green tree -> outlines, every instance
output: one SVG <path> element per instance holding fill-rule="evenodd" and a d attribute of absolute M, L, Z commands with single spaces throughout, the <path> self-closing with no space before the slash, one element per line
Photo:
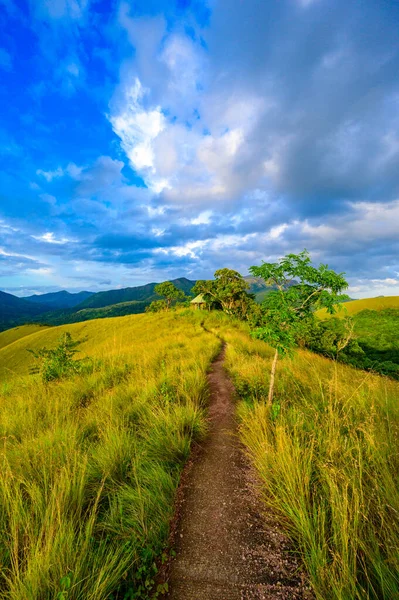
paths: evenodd
<path fill-rule="evenodd" d="M 254 276 L 263 278 L 268 285 L 274 285 L 276 290 L 269 293 L 262 304 L 260 309 L 252 315 L 253 336 L 269 343 L 275 350 L 274 358 L 272 363 L 268 399 L 268 405 L 272 405 L 276 367 L 279 354 L 283 355 L 291 352 L 296 345 L 298 340 L 313 319 L 313 311 L 324 306 L 331 315 L 335 312 L 337 303 L 341 302 L 344 297 L 341 292 L 349 286 L 342 274 L 338 274 L 322 263 L 318 268 L 312 266 L 309 253 L 305 250 L 298 254 L 289 254 L 275 263 L 268 263 L 264 262 L 259 266 L 252 266 L 249 270 Z M 300 281 L 292 286 L 293 280 Z"/>
<path fill-rule="evenodd" d="M 169 310 L 174 300 L 184 300 L 185 296 L 184 292 L 176 287 L 173 283 L 167 281 L 156 285 L 154 289 L 155 293 L 165 298 L 166 309 Z"/>
<path fill-rule="evenodd" d="M 39 362 L 39 366 L 34 366 L 31 370 L 32 373 L 40 373 L 42 377 L 43 381 L 47 382 L 67 376 L 81 371 L 83 360 L 74 358 L 75 354 L 80 351 L 76 348 L 85 340 L 73 340 L 70 332 L 65 332 L 60 337 L 56 348 L 50 349 L 44 347 L 36 351 L 31 349 L 27 349 Z"/>
<path fill-rule="evenodd" d="M 214 273 L 215 279 L 206 281 L 202 280 L 197 281 L 192 291 L 196 294 L 202 294 L 206 303 L 220 308 L 228 314 L 232 315 L 241 316 L 246 315 L 248 308 L 253 297 L 247 293 L 249 285 L 241 275 L 237 271 L 226 268 L 218 270 Z"/>
<path fill-rule="evenodd" d="M 168 309 L 167 305 L 165 300 L 155 300 L 149 305 L 145 308 L 145 312 L 152 313 L 164 311 Z"/>

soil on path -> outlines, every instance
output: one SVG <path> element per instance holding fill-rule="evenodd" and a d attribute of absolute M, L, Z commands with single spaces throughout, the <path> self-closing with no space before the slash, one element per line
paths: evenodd
<path fill-rule="evenodd" d="M 295 600 L 313 598 L 301 573 L 299 563 L 289 551 L 289 544 L 273 516 L 265 514 L 254 473 L 246 458 L 238 438 L 235 414 L 233 385 L 223 369 L 224 347 L 214 363 L 208 377 L 210 389 L 210 403 L 209 412 L 210 428 L 208 436 L 184 472 L 179 492 L 177 520 L 172 540 L 177 554 L 169 566 L 169 600 L 260 600 L 283 599 Z"/>

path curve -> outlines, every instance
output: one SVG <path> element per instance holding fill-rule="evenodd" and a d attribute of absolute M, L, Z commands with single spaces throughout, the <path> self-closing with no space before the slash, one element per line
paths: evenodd
<path fill-rule="evenodd" d="M 297 600 L 311 597 L 299 573 L 299 565 L 295 558 L 287 553 L 288 543 L 273 517 L 264 515 L 264 507 L 257 491 L 253 470 L 249 465 L 238 438 L 234 402 L 234 388 L 223 367 L 225 352 L 225 346 L 213 363 L 208 378 L 210 393 L 209 418 L 210 426 L 207 438 L 183 475 L 174 543 L 176 554 L 169 567 L 169 600 L 267 600 L 276 599 Z"/>

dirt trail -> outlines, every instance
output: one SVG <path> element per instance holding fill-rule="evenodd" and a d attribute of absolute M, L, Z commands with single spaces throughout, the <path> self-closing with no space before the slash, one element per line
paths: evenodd
<path fill-rule="evenodd" d="M 299 566 L 294 557 L 287 554 L 288 544 L 273 517 L 262 515 L 263 506 L 255 487 L 254 474 L 245 457 L 237 435 L 237 426 L 234 415 L 234 389 L 223 368 L 225 348 L 213 363 L 208 377 L 210 388 L 210 431 L 204 443 L 184 474 L 180 495 L 177 526 L 174 536 L 174 545 L 177 553 L 169 568 L 169 600 L 255 600 L 284 599 L 297 600 L 311 597 L 299 573 Z"/>

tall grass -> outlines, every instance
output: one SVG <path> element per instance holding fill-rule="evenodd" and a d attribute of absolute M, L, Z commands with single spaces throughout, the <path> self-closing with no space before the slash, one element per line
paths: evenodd
<path fill-rule="evenodd" d="M 263 481 L 265 502 L 277 512 L 301 554 L 317 597 L 321 600 L 392 600 L 399 597 L 399 452 L 399 386 L 397 382 L 357 371 L 302 350 L 294 358 L 281 360 L 277 370 L 275 400 L 271 413 L 266 406 L 269 371 L 273 351 L 261 342 L 251 340 L 245 332 L 237 330 L 223 333 L 228 341 L 227 366 L 242 400 L 239 406 L 241 436 Z"/>
<path fill-rule="evenodd" d="M 48 329 L 13 342 L 13 354 L 3 347 L 8 362 L 13 355 L 18 376 L 4 385 L 0 398 L 0 596 L 9 600 L 104 600 L 108 598 L 144 598 L 153 577 L 154 561 L 164 545 L 173 508 L 173 500 L 181 469 L 188 455 L 192 440 L 203 435 L 206 428 L 204 413 L 207 399 L 206 369 L 220 346 L 219 341 L 201 328 L 198 322 L 169 314 L 157 316 L 137 316 Z M 63 330 L 70 330 L 75 338 L 85 333 L 84 352 L 94 358 L 94 366 L 83 375 L 44 384 L 38 376 L 26 375 L 31 358 L 25 347 L 51 346 Z M 14 372 L 11 362 L 5 373 Z"/>

